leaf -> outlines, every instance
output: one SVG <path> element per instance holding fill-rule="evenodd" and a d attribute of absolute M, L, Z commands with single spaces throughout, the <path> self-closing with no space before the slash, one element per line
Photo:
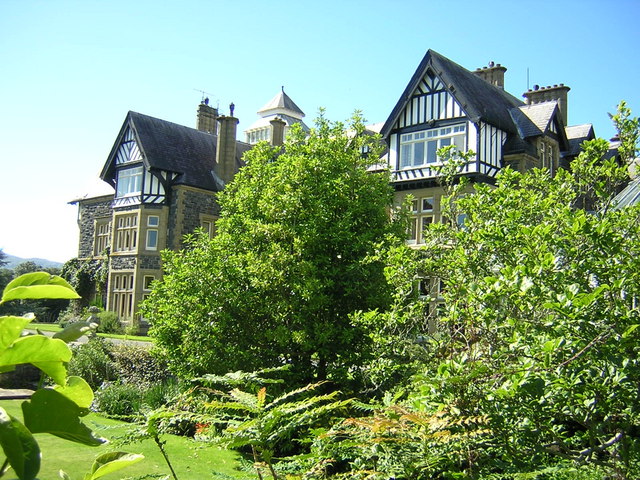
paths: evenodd
<path fill-rule="evenodd" d="M 81 422 L 79 418 L 83 413 L 82 409 L 71 400 L 59 392 L 51 389 L 43 389 L 35 392 L 29 401 L 23 402 L 22 407 L 25 424 L 32 433 L 49 433 L 68 440 L 91 446 L 96 446 L 106 443 L 105 439 L 95 437 L 89 428 Z"/>
<path fill-rule="evenodd" d="M 4 409 L 0 408 L 0 443 L 9 463 L 20 480 L 30 480 L 35 479 L 40 467 L 40 450 L 38 445 L 33 436 L 25 426 L 16 419 L 8 415 Z"/>
<path fill-rule="evenodd" d="M 5 317 L 0 317 L 0 351 L 5 349 L 12 343 L 19 338 L 22 331 L 31 321 L 34 317 L 3 316 Z"/>
<path fill-rule="evenodd" d="M 266 387 L 262 387 L 258 392 L 257 396 L 258 408 L 260 409 L 264 406 L 266 398 Z"/>
<path fill-rule="evenodd" d="M 94 323 L 82 322 L 75 322 L 68 325 L 63 330 L 56 332 L 53 336 L 53 338 L 57 338 L 62 340 L 67 343 L 73 342 L 79 338 L 95 329 L 95 327 L 98 325 Z"/>
<path fill-rule="evenodd" d="M 86 480 L 93 480 L 136 463 L 144 459 L 144 455 L 122 452 L 110 452 L 98 456 L 93 463 L 90 475 L 85 477 Z"/>
<path fill-rule="evenodd" d="M 22 275 L 12 281 L 5 287 L 0 304 L 10 300 L 23 299 L 75 299 L 80 297 L 71 286 L 63 278 L 44 272 L 35 272 Z"/>
<path fill-rule="evenodd" d="M 10 346 L 0 353 L 0 368 L 8 366 L 30 363 L 39 368 L 53 379 L 57 384 L 65 384 L 66 370 L 64 364 L 70 360 L 72 355 L 70 348 L 61 340 L 38 335 L 33 335 L 20 338 L 11 344 Z"/>
<path fill-rule="evenodd" d="M 74 402 L 75 404 L 84 409 L 89 409 L 94 398 L 93 391 L 87 382 L 83 378 L 75 376 L 67 377 L 67 381 L 65 386 L 56 385 L 53 389 Z"/>
<path fill-rule="evenodd" d="M 622 334 L 622 338 L 626 338 L 630 336 L 639 326 L 640 328 L 640 324 L 633 324 Z"/>

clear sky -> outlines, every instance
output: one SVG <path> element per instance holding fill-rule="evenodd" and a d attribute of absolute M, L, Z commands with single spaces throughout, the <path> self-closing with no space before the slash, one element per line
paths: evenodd
<path fill-rule="evenodd" d="M 305 114 L 310 125 L 320 106 L 326 108 L 329 119 L 344 120 L 359 108 L 371 124 L 385 120 L 429 47 L 471 70 L 494 61 L 507 67 L 506 90 L 519 97 L 529 87 L 563 83 L 571 87 L 568 104 L 569 124 L 593 123 L 597 135 L 609 139 L 614 133 L 607 115 L 624 98 L 637 116 L 640 111 L 638 83 L 640 76 L 640 0 L 441 1 L 429 0 L 359 1 L 199 0 L 0 0 L 0 246 L 6 253 L 23 257 L 37 257 L 64 262 L 77 254 L 76 208 L 67 202 L 82 196 L 109 192 L 110 188 L 97 178 L 129 109 L 184 125 L 195 126 L 196 110 L 203 89 L 223 114 L 228 114 L 228 103 L 235 102 L 240 132 L 257 118 L 256 112 L 283 87 Z"/>

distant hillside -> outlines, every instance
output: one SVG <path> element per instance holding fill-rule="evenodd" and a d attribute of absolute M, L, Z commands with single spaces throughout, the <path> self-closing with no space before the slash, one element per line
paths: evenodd
<path fill-rule="evenodd" d="M 38 258 L 23 258 L 17 257 L 6 253 L 6 257 L 5 259 L 8 263 L 1 268 L 14 269 L 18 265 L 24 262 L 30 261 L 35 263 L 43 268 L 61 268 L 63 264 L 59 262 Z"/>

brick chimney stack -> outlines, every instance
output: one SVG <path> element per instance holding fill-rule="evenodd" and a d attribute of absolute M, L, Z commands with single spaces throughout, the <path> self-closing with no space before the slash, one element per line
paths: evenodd
<path fill-rule="evenodd" d="M 550 101 L 557 101 L 565 127 L 568 125 L 568 92 L 571 88 L 562 84 L 544 87 L 535 86 L 523 94 L 527 106 Z"/>
<path fill-rule="evenodd" d="M 489 83 L 500 88 L 504 90 L 504 75 L 507 70 L 508 69 L 500 64 L 495 64 L 492 60 L 487 67 L 478 68 L 473 73 Z"/>
<path fill-rule="evenodd" d="M 286 124 L 285 121 L 278 117 L 275 117 L 270 123 L 272 127 L 271 134 L 271 144 L 274 146 L 280 146 L 284 144 L 284 129 Z"/>
<path fill-rule="evenodd" d="M 217 132 L 217 127 L 218 109 L 209 106 L 209 99 L 205 98 L 199 105 L 197 113 L 197 124 L 196 126 L 197 130 L 209 133 L 215 135 Z"/>
<path fill-rule="evenodd" d="M 230 116 L 220 116 L 217 120 L 220 124 L 219 132 L 217 140 L 217 159 L 214 170 L 217 175 L 226 185 L 231 182 L 236 172 L 236 131 L 239 120 L 233 116 L 233 111 L 234 107 L 232 103 L 230 106 Z"/>

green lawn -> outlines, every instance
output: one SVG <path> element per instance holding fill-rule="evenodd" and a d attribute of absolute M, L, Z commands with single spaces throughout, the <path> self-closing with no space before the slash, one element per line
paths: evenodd
<path fill-rule="evenodd" d="M 150 342 L 154 341 L 150 337 L 146 336 L 112 334 L 98 333 L 97 335 L 101 337 L 110 338 L 114 338 L 127 340 L 140 341 Z M 46 323 L 32 323 L 28 325 L 27 330 L 31 329 L 32 330 L 38 329 L 44 332 L 57 332 L 63 329 L 56 324 Z"/>
<path fill-rule="evenodd" d="M 42 464 L 38 479 L 59 479 L 58 471 L 62 469 L 68 473 L 73 480 L 81 480 L 84 474 L 88 472 L 95 457 L 100 454 L 109 451 L 124 451 L 143 454 L 145 459 L 134 465 L 104 477 L 107 480 L 142 478 L 170 478 L 170 472 L 160 452 L 152 440 L 126 445 L 119 444 L 118 438 L 122 438 L 133 427 L 129 424 L 104 418 L 96 414 L 91 414 L 84 418 L 84 422 L 99 435 L 112 440 L 108 444 L 98 447 L 89 447 L 44 434 L 35 434 L 42 452 Z M 187 438 L 170 435 L 165 435 L 161 438 L 167 441 L 166 449 L 179 480 L 189 480 L 219 478 L 215 474 L 237 478 L 256 478 L 252 475 L 239 471 L 239 457 L 236 453 L 193 441 Z M 6 409 L 8 413 L 18 418 L 22 418 L 20 400 L 10 401 L 0 401 L 0 406 Z"/>

